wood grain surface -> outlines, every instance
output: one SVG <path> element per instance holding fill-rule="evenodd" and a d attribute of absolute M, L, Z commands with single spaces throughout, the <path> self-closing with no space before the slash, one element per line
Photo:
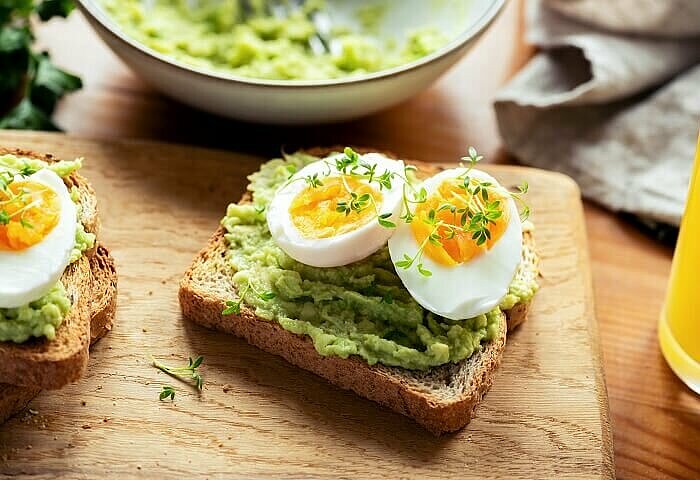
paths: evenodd
<path fill-rule="evenodd" d="M 60 102 L 56 121 L 69 132 L 86 136 L 117 139 L 128 137 L 148 138 L 271 155 L 279 151 L 280 145 L 298 146 L 358 143 L 425 160 L 459 158 L 467 145 L 475 145 L 491 159 L 504 164 L 517 161 L 503 152 L 491 105 L 495 92 L 532 56 L 533 48 L 524 42 L 523 0 L 512 0 L 470 54 L 431 88 L 402 105 L 358 121 L 330 126 L 293 129 L 243 124 L 200 113 L 165 98 L 128 70 L 99 40 L 80 15 L 74 14 L 66 21 L 56 19 L 38 29 L 38 41 L 49 50 L 57 63 L 81 75 L 85 83 L 84 89 Z M 678 380 L 667 366 L 657 347 L 656 330 L 671 262 L 672 247 L 658 243 L 631 224 L 589 202 L 584 205 L 590 248 L 596 309 L 602 345 L 613 426 L 616 475 L 623 479 L 700 479 L 700 400 Z"/>
<path fill-rule="evenodd" d="M 563 175 L 518 167 L 492 166 L 488 168 L 507 185 L 528 181 L 542 271 L 541 290 L 535 299 L 529 320 L 509 337 L 504 361 L 492 388 L 471 424 L 459 434 L 436 438 L 405 418 L 331 385 L 235 338 L 199 328 L 182 320 L 177 301 L 177 285 L 188 264 L 218 224 L 228 202 L 239 197 L 260 159 L 250 156 L 135 141 L 97 142 L 50 134 L 2 132 L 0 144 L 53 152 L 62 158 L 86 157 L 84 172 L 97 190 L 103 225 L 101 240 L 113 250 L 120 278 L 119 306 L 114 330 L 94 348 L 88 373 L 82 381 L 57 392 L 43 392 L 31 405 L 33 411 L 10 421 L 0 429 L 1 472 L 10 475 L 101 477 L 253 477 L 414 477 L 419 475 L 448 478 L 611 478 L 614 474 L 608 408 L 597 337 L 582 208 L 576 185 Z M 201 395 L 149 366 L 149 354 L 174 364 L 198 354 L 204 355 L 205 388 Z M 175 402 L 157 400 L 160 387 L 167 383 L 177 386 Z"/>

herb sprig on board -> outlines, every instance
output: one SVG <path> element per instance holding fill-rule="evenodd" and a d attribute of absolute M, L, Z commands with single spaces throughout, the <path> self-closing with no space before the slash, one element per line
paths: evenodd
<path fill-rule="evenodd" d="M 48 53 L 36 51 L 33 46 L 34 40 L 32 25 L 36 20 L 47 21 L 55 17 L 67 17 L 74 8 L 72 0 L 0 0 L 0 128 L 13 129 L 58 130 L 51 118 L 58 100 L 66 94 L 82 88 L 82 82 L 79 77 L 59 69 L 51 62 Z"/>
<path fill-rule="evenodd" d="M 164 385 L 159 395 L 159 400 L 164 400 L 168 398 L 168 397 L 172 400 L 174 400 L 176 391 L 174 387 L 170 385 Z"/>
<path fill-rule="evenodd" d="M 198 391 L 202 390 L 204 381 L 202 375 L 197 371 L 204 359 L 204 356 L 199 356 L 194 359 L 189 357 L 187 366 L 173 367 L 164 364 L 151 356 L 152 364 L 154 367 L 175 378 L 185 381 L 191 380 Z M 169 385 L 164 385 L 158 399 L 163 400 L 169 397 L 174 400 L 175 388 Z"/>

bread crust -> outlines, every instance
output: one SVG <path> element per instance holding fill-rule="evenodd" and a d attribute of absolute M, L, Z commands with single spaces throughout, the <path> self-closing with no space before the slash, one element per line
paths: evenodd
<path fill-rule="evenodd" d="M 90 262 L 93 278 L 93 284 L 96 288 L 93 292 L 93 299 L 91 315 L 91 346 L 111 330 L 116 311 L 117 279 L 113 259 L 105 247 L 99 246 Z M 24 409 L 30 401 L 40 393 L 41 389 L 37 387 L 24 387 L 3 383 L 0 386 L 0 423 L 4 422 Z"/>
<path fill-rule="evenodd" d="M 345 359 L 333 356 L 322 356 L 317 353 L 310 338 L 287 331 L 275 322 L 256 317 L 254 313 L 244 305 L 239 315 L 222 315 L 226 300 L 234 299 L 235 287 L 230 280 L 231 274 L 220 276 L 230 284 L 212 290 L 200 280 L 211 269 L 223 264 L 227 248 L 223 227 L 219 227 L 184 275 L 180 285 L 179 298 L 183 316 L 187 319 L 203 326 L 240 337 L 264 351 L 280 356 L 292 364 L 316 374 L 337 386 L 354 392 L 413 419 L 435 435 L 459 430 L 471 420 L 478 405 L 491 386 L 505 347 L 507 328 L 514 328 L 525 320 L 530 305 L 519 305 L 502 317 L 496 337 L 468 359 L 458 363 L 434 368 L 430 372 L 439 372 L 437 376 L 448 378 L 448 382 L 464 384 L 462 390 L 456 393 L 435 392 L 414 379 L 421 374 L 406 369 L 381 365 L 371 365 L 355 355 Z M 424 175 L 434 174 L 440 167 L 412 161 Z M 314 155 L 325 155 L 339 148 L 307 150 Z M 241 201 L 250 201 L 250 195 L 246 193 Z"/>
<path fill-rule="evenodd" d="M 90 257 L 92 280 L 91 327 L 90 331 L 91 335 L 90 341 L 91 345 L 111 331 L 116 313 L 117 303 L 117 275 L 114 260 L 109 251 L 102 245 L 96 246 L 96 254 Z"/>

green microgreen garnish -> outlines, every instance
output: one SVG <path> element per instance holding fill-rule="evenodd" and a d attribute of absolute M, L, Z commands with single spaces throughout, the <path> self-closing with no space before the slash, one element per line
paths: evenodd
<path fill-rule="evenodd" d="M 517 186 L 518 192 L 509 192 L 514 200 L 521 205 L 520 214 L 521 221 L 524 222 L 529 218 L 530 214 L 530 207 L 526 203 L 522 197 L 527 194 L 529 190 L 529 185 L 526 181 L 522 181 L 524 182 Z"/>
<path fill-rule="evenodd" d="M 23 218 L 21 218 L 20 221 L 21 226 L 25 228 L 26 229 L 33 229 L 34 227 L 32 224 Z"/>
<path fill-rule="evenodd" d="M 362 212 L 369 204 L 372 198 L 370 194 L 366 193 L 359 196 L 356 192 L 350 192 L 351 197 L 350 202 L 341 201 L 337 203 L 336 207 L 336 211 L 343 213 L 347 215 L 354 211 L 358 213 Z"/>
<path fill-rule="evenodd" d="M 286 165 L 286 169 L 288 173 L 288 175 L 287 179 L 291 179 L 297 171 L 297 169 L 296 165 L 290 163 Z M 288 158 L 286 154 L 284 156 L 286 160 Z"/>
<path fill-rule="evenodd" d="M 23 177 L 27 177 L 32 175 L 38 171 L 38 169 L 32 166 L 25 160 L 22 167 L 19 171 L 18 173 Z"/>
<path fill-rule="evenodd" d="M 396 267 L 405 269 L 416 268 L 421 275 L 428 277 L 433 274 L 420 262 L 426 245 L 442 246 L 444 240 L 452 239 L 459 233 L 467 233 L 477 246 L 482 246 L 492 238 L 491 228 L 503 214 L 504 203 L 500 200 L 491 198 L 491 191 L 497 188 L 502 193 L 506 193 L 522 207 L 519 212 L 522 222 L 528 218 L 530 211 L 523 198 L 528 190 L 527 182 L 520 185 L 517 192 L 511 192 L 501 188 L 488 181 L 483 181 L 470 175 L 473 168 L 484 158 L 475 148 L 470 146 L 465 156 L 461 158 L 464 172 L 456 178 L 466 200 L 466 206 L 460 206 L 447 202 L 434 209 L 429 210 L 423 221 L 433 228 L 413 256 L 404 253 L 403 258 L 395 263 Z M 391 220 L 392 213 L 381 213 L 372 195 L 368 193 L 359 193 L 351 189 L 346 179 L 351 178 L 378 185 L 380 191 L 384 189 L 391 189 L 395 181 L 402 181 L 402 205 L 400 219 L 407 224 L 415 220 L 415 207 L 426 202 L 428 198 L 428 191 L 423 187 L 414 185 L 411 179 L 417 167 L 406 165 L 402 174 L 388 171 L 381 173 L 377 171 L 378 165 L 362 160 L 361 156 L 350 147 L 346 147 L 342 154 L 332 160 L 325 160 L 326 167 L 325 176 L 338 175 L 348 195 L 347 199 L 338 201 L 334 210 L 345 215 L 358 214 L 369 208 L 374 208 L 376 221 L 384 228 L 396 228 L 396 224 Z M 304 181 L 314 189 L 324 184 L 317 173 L 303 178 L 289 178 L 288 183 L 300 180 Z M 241 301 L 250 286 L 248 286 L 237 302 L 226 302 L 227 308 L 224 313 L 239 313 Z M 454 216 L 450 223 L 439 219 L 436 213 L 448 211 Z"/>
<path fill-rule="evenodd" d="M 166 373 L 174 377 L 184 381 L 190 379 L 194 381 L 194 384 L 197 390 L 201 391 L 203 387 L 203 378 L 197 370 L 203 362 L 204 357 L 200 355 L 194 359 L 189 356 L 188 366 L 176 367 L 170 367 L 160 362 L 153 357 L 151 357 L 153 366 Z M 174 388 L 172 391 L 174 397 Z M 162 391 L 160 395 L 164 395 Z"/>
<path fill-rule="evenodd" d="M 346 179 L 351 178 L 363 181 L 368 184 L 374 184 L 378 186 L 380 191 L 391 189 L 395 180 L 401 181 L 403 190 L 403 210 L 401 219 L 407 222 L 411 221 L 413 217 L 410 205 L 425 202 L 427 198 L 427 191 L 423 188 L 417 190 L 408 179 L 411 172 L 416 171 L 414 166 L 405 166 L 403 174 L 387 171 L 379 172 L 377 163 L 373 164 L 362 160 L 360 155 L 351 148 L 347 146 L 341 155 L 332 160 L 325 160 L 326 170 L 322 175 L 327 176 L 336 175 L 340 177 L 348 196 L 348 200 L 341 200 L 337 202 L 335 208 L 337 212 L 347 215 L 354 213 L 359 214 L 369 207 L 374 209 L 377 223 L 384 228 L 396 228 L 396 223 L 390 220 L 392 213 L 388 212 L 382 213 L 371 194 L 355 192 L 349 185 Z M 318 173 L 304 177 L 293 178 L 293 173 L 289 178 L 286 185 L 296 181 L 303 181 L 312 188 L 316 188 L 324 184 Z"/>
<path fill-rule="evenodd" d="M 241 310 L 241 306 L 247 294 L 250 292 L 254 293 L 258 298 L 264 301 L 268 301 L 274 299 L 277 295 L 271 291 L 259 291 L 254 288 L 249 280 L 244 288 L 240 293 L 239 298 L 235 301 L 225 301 L 226 308 L 222 312 L 223 315 L 240 314 Z"/>
<path fill-rule="evenodd" d="M 226 307 L 222 312 L 223 315 L 239 314 L 240 312 L 240 306 L 242 302 L 242 297 L 240 297 L 238 301 L 226 301 L 225 303 Z"/>
<path fill-rule="evenodd" d="M 359 166 L 358 162 L 360 157 L 352 148 L 346 147 L 344 150 L 344 156 L 337 158 L 335 161 L 336 170 L 344 175 L 348 175 L 348 168 L 350 171 L 355 170 Z"/>
<path fill-rule="evenodd" d="M 159 395 L 159 400 L 166 400 L 169 396 L 171 400 L 174 400 L 175 396 L 175 389 L 173 386 L 169 385 L 164 385 Z"/>
<path fill-rule="evenodd" d="M 7 225 L 16 217 L 23 228 L 30 229 L 34 228 L 32 224 L 24 218 L 24 214 L 30 209 L 43 203 L 41 199 L 33 200 L 34 197 L 30 191 L 23 187 L 16 192 L 9 188 L 15 181 L 17 176 L 24 178 L 36 173 L 37 169 L 32 167 L 25 161 L 22 167 L 14 173 L 10 171 L 6 171 L 0 172 L 0 225 Z M 41 194 L 44 190 L 34 192 L 34 195 Z"/>
<path fill-rule="evenodd" d="M 0 189 L 1 191 L 5 191 L 10 183 L 14 180 L 14 176 L 11 172 L 7 171 L 3 171 L 1 172 L 0 173 Z"/>
<path fill-rule="evenodd" d="M 418 250 L 412 257 L 404 253 L 403 259 L 396 262 L 395 266 L 399 268 L 409 269 L 415 264 L 417 269 L 420 274 L 426 277 L 432 276 L 432 272 L 424 267 L 424 266 L 420 260 L 428 243 L 431 243 L 440 247 L 442 238 L 439 232 L 439 228 L 444 225 L 449 229 L 451 227 L 442 222 L 437 220 L 435 210 L 431 209 L 426 217 L 423 221 L 427 224 L 433 226 L 429 234 L 422 242 Z"/>
<path fill-rule="evenodd" d="M 323 185 L 323 183 L 318 177 L 318 173 L 313 173 L 315 174 L 304 177 L 305 182 L 310 186 L 313 188 L 316 188 Z"/>
<path fill-rule="evenodd" d="M 427 245 L 443 246 L 442 241 L 452 239 L 459 233 L 468 233 L 477 246 L 481 246 L 492 238 L 491 228 L 503 214 L 504 204 L 499 200 L 491 200 L 490 192 L 495 186 L 489 181 L 482 181 L 469 175 L 475 165 L 484 158 L 473 147 L 469 147 L 467 156 L 462 157 L 465 170 L 457 179 L 466 199 L 466 207 L 459 207 L 449 202 L 441 204 L 437 210 L 433 209 L 429 210 L 423 221 L 433 227 L 414 255 L 404 254 L 403 258 L 395 263 L 397 268 L 410 269 L 415 265 L 419 273 L 427 278 L 433 273 L 425 267 L 421 261 L 422 256 Z M 525 221 L 529 215 L 529 208 L 522 198 L 528 191 L 528 183 L 524 183 L 518 187 L 518 192 L 507 192 L 509 196 L 522 205 L 520 213 L 521 221 Z M 453 216 L 453 220 L 449 223 L 438 219 L 437 212 L 449 211 Z M 403 219 L 408 222 L 413 220 L 414 214 L 409 211 Z M 427 192 L 421 192 L 420 200 L 426 202 Z"/>
<path fill-rule="evenodd" d="M 395 223 L 387 219 L 390 218 L 392 214 L 390 213 L 385 213 L 380 215 L 379 215 L 377 219 L 379 224 L 383 227 L 386 228 L 393 228 L 397 227 Z"/>
<path fill-rule="evenodd" d="M 471 146 L 468 149 L 468 155 L 460 158 L 464 162 L 468 162 L 472 168 L 483 159 L 483 155 L 479 155 L 475 147 Z"/>

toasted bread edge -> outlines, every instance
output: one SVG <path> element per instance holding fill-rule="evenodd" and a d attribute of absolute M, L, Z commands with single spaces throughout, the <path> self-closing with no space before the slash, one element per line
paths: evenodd
<path fill-rule="evenodd" d="M 91 318 L 91 346 L 108 333 L 112 328 L 116 310 L 117 286 L 117 278 L 113 259 L 107 249 L 102 246 L 98 246 L 95 254 L 90 260 L 94 282 L 98 283 L 102 288 L 103 295 L 93 299 Z M 37 387 L 23 387 L 7 384 L 0 384 L 0 424 L 24 410 L 30 401 L 36 397 L 42 390 Z"/>

